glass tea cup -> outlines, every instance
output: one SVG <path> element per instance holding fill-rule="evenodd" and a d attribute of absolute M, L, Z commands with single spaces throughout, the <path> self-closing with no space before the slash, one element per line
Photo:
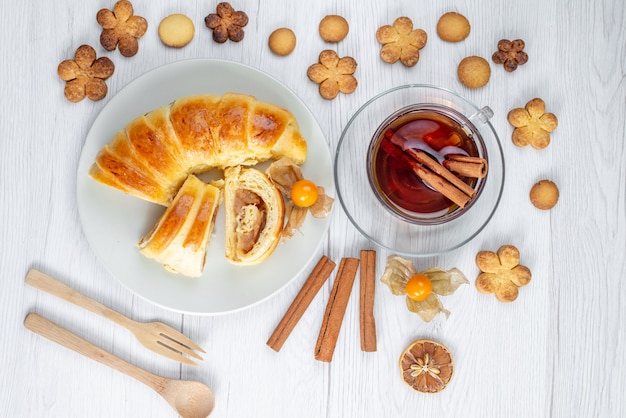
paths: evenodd
<path fill-rule="evenodd" d="M 396 87 L 381 93 L 366 102 L 349 120 L 342 133 L 335 156 L 334 171 L 337 197 L 348 218 L 361 234 L 380 247 L 405 256 L 434 256 L 457 249 L 473 239 L 487 224 L 497 209 L 502 193 L 504 181 L 504 158 L 498 137 L 490 122 L 493 112 L 487 106 L 481 109 L 461 96 L 444 88 L 427 85 L 412 84 Z M 396 199 L 389 187 L 397 178 L 383 178 L 388 171 L 375 166 L 387 164 L 385 151 L 381 152 L 384 137 L 398 137 L 424 152 L 439 163 L 447 157 L 449 144 L 427 143 L 416 144 L 416 131 L 420 131 L 420 119 L 439 124 L 445 132 L 457 135 L 461 141 L 451 146 L 462 146 L 453 151 L 484 158 L 488 165 L 486 178 L 464 179 L 475 194 L 462 209 L 446 201 L 442 207 L 407 204 L 406 199 Z M 436 193 L 428 183 L 417 179 L 425 195 Z"/>
<path fill-rule="evenodd" d="M 481 177 L 457 177 L 469 187 L 467 202 L 456 203 L 439 190 L 430 178 L 447 182 L 449 188 L 455 187 L 435 173 L 425 178 L 418 175 L 425 170 L 429 172 L 433 167 L 426 167 L 416 172 L 416 164 L 422 167 L 420 162 L 414 160 L 406 150 L 419 150 L 432 160 L 436 170 L 448 171 L 443 165 L 448 157 L 463 156 L 476 158 L 484 161 L 488 176 L 488 153 L 478 128 L 493 116 L 493 111 L 488 107 L 484 107 L 468 118 L 456 110 L 448 106 L 435 103 L 422 103 L 407 106 L 396 111 L 384 120 L 373 135 L 367 154 L 367 169 L 368 179 L 375 195 L 382 205 L 393 214 L 408 222 L 425 225 L 444 223 L 466 213 L 479 198 L 485 183 L 485 173 L 481 173 Z"/>

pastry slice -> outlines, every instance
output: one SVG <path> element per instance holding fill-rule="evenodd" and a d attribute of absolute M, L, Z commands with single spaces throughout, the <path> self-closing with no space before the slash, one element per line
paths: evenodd
<path fill-rule="evenodd" d="M 176 195 L 172 203 L 167 209 L 154 227 L 138 244 L 141 254 L 157 261 L 170 271 L 191 277 L 197 277 L 202 274 L 205 262 L 206 254 L 220 203 L 221 191 L 218 187 L 205 183 L 191 174 L 185 181 Z"/>
<path fill-rule="evenodd" d="M 285 207 L 282 194 L 263 172 L 253 168 L 237 166 L 227 168 L 224 172 L 225 177 L 224 182 L 225 250 L 226 259 L 233 264 L 242 265 L 251 265 L 260 263 L 268 258 L 276 248 L 280 240 L 284 222 Z"/>

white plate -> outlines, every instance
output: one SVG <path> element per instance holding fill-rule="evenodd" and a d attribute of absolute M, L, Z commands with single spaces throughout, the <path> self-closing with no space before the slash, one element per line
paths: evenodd
<path fill-rule="evenodd" d="M 204 274 L 198 278 L 190 278 L 168 272 L 158 263 L 141 255 L 135 245 L 150 229 L 164 211 L 163 207 L 132 197 L 95 181 L 88 176 L 88 171 L 101 147 L 108 143 L 116 132 L 137 116 L 171 102 L 177 98 L 197 94 L 222 94 L 232 92 L 254 95 L 257 99 L 282 106 L 294 114 L 308 143 L 308 157 L 302 168 L 304 175 L 325 188 L 328 195 L 334 196 L 333 170 L 329 149 L 320 126 L 303 102 L 281 83 L 256 69 L 232 62 L 209 59 L 198 59 L 178 62 L 160 67 L 141 76 L 130 83 L 111 99 L 98 116 L 86 138 L 78 167 L 77 190 L 79 215 L 87 239 L 100 260 L 122 284 L 136 294 L 159 306 L 183 313 L 202 314 L 218 314 L 236 311 L 253 305 L 274 295 L 304 270 L 316 255 L 329 226 L 330 216 L 323 219 L 307 218 L 301 232 L 285 243 L 281 243 L 269 259 L 256 266 L 234 266 L 226 261 L 224 255 L 223 207 L 219 212 L 211 242 L 208 250 Z"/>

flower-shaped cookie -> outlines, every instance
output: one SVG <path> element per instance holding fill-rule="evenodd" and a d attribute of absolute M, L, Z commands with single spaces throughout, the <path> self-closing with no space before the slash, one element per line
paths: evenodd
<path fill-rule="evenodd" d="M 412 67 L 419 61 L 420 51 L 427 43 L 427 35 L 425 31 L 421 29 L 417 29 L 413 30 L 413 23 L 411 19 L 407 17 L 399 17 L 394 21 L 393 26 L 389 25 L 385 25 L 379 28 L 376 33 L 376 38 L 383 46 L 380 52 L 381 59 L 388 63 L 394 63 L 399 60 L 404 65 L 408 67 Z"/>
<path fill-rule="evenodd" d="M 530 144 L 534 149 L 542 149 L 548 146 L 550 142 L 550 132 L 554 131 L 558 125 L 558 119 L 553 113 L 545 113 L 545 104 L 543 100 L 539 98 L 535 98 L 528 102 L 524 108 L 517 108 L 510 111 L 507 116 L 509 123 L 515 128 L 512 135 L 512 142 L 518 146 L 525 146 Z"/>
<path fill-rule="evenodd" d="M 248 17 L 246 13 L 242 11 L 235 11 L 233 7 L 227 2 L 221 2 L 216 7 L 216 13 L 211 13 L 205 17 L 205 24 L 208 28 L 214 30 L 212 35 L 214 42 L 223 43 L 229 39 L 234 42 L 239 42 L 243 39 L 245 34 L 243 29 L 248 23 Z"/>
<path fill-rule="evenodd" d="M 138 51 L 138 38 L 142 37 L 147 30 L 148 25 L 146 20 L 142 17 L 133 15 L 133 5 L 128 0 L 120 0 L 114 6 L 113 10 L 101 9 L 97 14 L 96 18 L 98 23 L 103 29 L 100 38 L 101 45 L 108 51 L 112 51 L 117 47 L 122 55 L 126 57 L 134 56 Z"/>
<path fill-rule="evenodd" d="M 79 102 L 86 96 L 94 101 L 103 99 L 107 93 L 107 86 L 104 80 L 110 77 L 114 71 L 114 64 L 109 58 L 103 57 L 96 59 L 96 52 L 90 45 L 82 45 L 75 51 L 75 60 L 65 60 L 59 64 L 57 71 L 60 78 L 66 82 L 64 93 L 67 99 L 72 102 Z"/>
<path fill-rule="evenodd" d="M 410 297 L 407 292 L 407 285 L 412 277 L 418 273 L 411 261 L 395 255 L 392 255 L 388 257 L 384 273 L 380 280 L 389 287 L 390 291 L 395 295 L 406 295 L 406 304 L 409 311 L 416 313 L 427 323 L 440 313 L 443 313 L 447 318 L 450 313 L 443 305 L 439 297 L 453 294 L 460 285 L 469 283 L 466 277 L 459 269 L 455 268 L 447 271 L 437 267 L 432 267 L 419 273 L 427 277 L 430 281 L 432 285 L 432 289 L 426 298 L 418 301 Z"/>
<path fill-rule="evenodd" d="M 489 251 L 482 251 L 477 254 L 476 259 L 476 263 L 481 271 L 481 273 L 476 280 L 475 285 L 480 292 L 486 294 L 495 293 L 496 298 L 502 302 L 513 302 L 518 296 L 518 287 L 527 285 L 531 279 L 531 271 L 526 267 L 519 264 L 520 260 L 520 254 L 518 249 L 511 245 L 505 245 L 500 247 L 496 253 Z"/>
<path fill-rule="evenodd" d="M 347 94 L 354 92 L 357 87 L 358 83 L 353 74 L 356 70 L 358 63 L 350 56 L 340 58 L 334 50 L 323 50 L 319 56 L 319 62 L 310 66 L 307 71 L 307 75 L 311 81 L 319 84 L 319 92 L 322 97 L 329 100 L 333 99 L 341 92 Z"/>
<path fill-rule="evenodd" d="M 528 57 L 527 53 L 523 51 L 525 44 L 523 40 L 519 39 L 512 41 L 505 39 L 503 39 L 498 42 L 498 51 L 492 55 L 492 60 L 497 64 L 503 64 L 504 69 L 508 72 L 515 71 L 519 65 L 523 65 L 528 61 Z"/>

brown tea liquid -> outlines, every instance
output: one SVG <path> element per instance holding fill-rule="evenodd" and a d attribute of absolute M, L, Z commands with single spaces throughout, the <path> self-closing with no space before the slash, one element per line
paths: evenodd
<path fill-rule="evenodd" d="M 422 181 L 413 171 L 409 162 L 410 157 L 404 153 L 402 148 L 391 142 L 395 134 L 402 140 L 393 142 L 404 142 L 406 148 L 414 148 L 423 150 L 441 163 L 448 154 L 479 156 L 475 142 L 461 127 L 458 122 L 444 114 L 431 110 L 420 110 L 401 115 L 379 130 L 379 136 L 375 142 L 379 145 L 372 150 L 373 178 L 375 186 L 391 203 L 408 212 L 437 215 L 440 211 L 443 214 L 456 207 L 451 201 Z M 475 180 L 462 179 L 472 186 Z"/>

